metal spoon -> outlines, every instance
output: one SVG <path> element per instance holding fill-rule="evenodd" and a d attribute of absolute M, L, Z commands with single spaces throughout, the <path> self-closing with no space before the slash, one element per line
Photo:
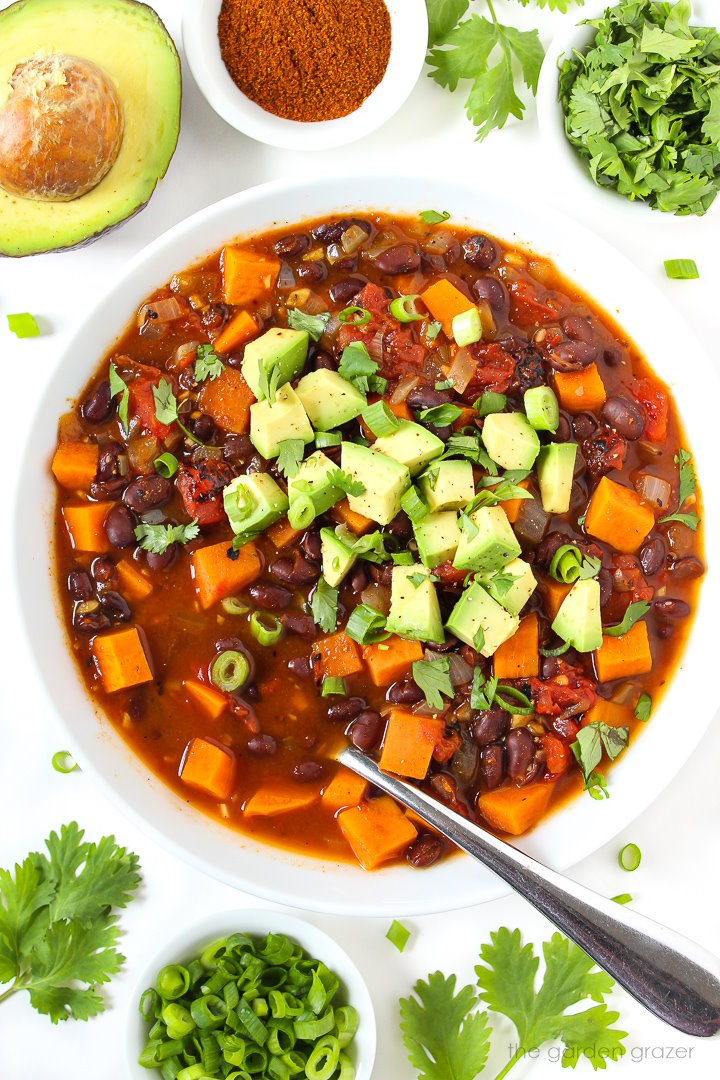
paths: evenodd
<path fill-rule="evenodd" d="M 352 746 L 340 752 L 337 760 L 409 808 L 445 837 L 497 874 L 575 942 L 636 999 L 652 1013 L 680 1031 L 693 1036 L 708 1037 L 720 1031 L 720 959 L 678 933 L 630 909 L 625 908 L 545 866 L 451 810 L 403 780 L 380 771 L 376 763 Z"/>

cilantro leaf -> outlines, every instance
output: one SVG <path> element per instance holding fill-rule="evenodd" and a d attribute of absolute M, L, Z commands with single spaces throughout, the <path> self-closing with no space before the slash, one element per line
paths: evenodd
<path fill-rule="evenodd" d="M 351 550 L 356 556 L 372 563 L 380 564 L 390 559 L 390 555 L 385 546 L 386 537 L 379 531 L 374 531 L 360 537 L 352 543 Z M 414 560 L 408 551 L 411 563 Z"/>
<path fill-rule="evenodd" d="M 427 982 L 420 980 L 414 985 L 414 995 L 400 1000 L 401 1028 L 410 1063 L 418 1072 L 420 1080 L 474 1080 L 485 1067 L 490 1047 L 490 1029 L 487 1022 L 487 1014 L 475 1012 L 477 996 L 472 986 L 465 986 L 455 995 L 456 977 L 436 972 L 428 976 Z"/>
<path fill-rule="evenodd" d="M 634 715 L 636 719 L 642 722 L 648 721 L 650 717 L 652 708 L 652 697 L 646 692 L 642 692 L 638 698 L 634 708 Z"/>
<path fill-rule="evenodd" d="M 155 416 L 159 423 L 167 425 L 171 424 L 178 419 L 177 402 L 170 382 L 163 377 L 157 386 L 153 386 L 152 390 L 155 407 Z"/>
<path fill-rule="evenodd" d="M 443 709 L 445 704 L 442 695 L 446 695 L 451 700 L 454 696 L 454 691 L 449 672 L 449 661 L 447 657 L 440 657 L 433 660 L 414 661 L 412 665 L 412 679 L 423 692 L 428 706 L 434 709 Z"/>
<path fill-rule="evenodd" d="M 693 513 L 684 514 L 679 512 L 684 504 L 690 497 L 695 495 L 696 489 L 696 476 L 691 455 L 681 447 L 673 459 L 679 467 L 679 482 L 677 511 L 660 519 L 661 522 L 679 521 L 694 531 L 698 528 L 699 520 L 698 516 Z"/>
<path fill-rule="evenodd" d="M 114 398 L 119 394 L 121 395 L 120 402 L 118 406 L 118 416 L 123 433 L 126 438 L 129 434 L 129 422 L 128 418 L 129 398 L 129 389 L 126 383 L 118 373 L 114 364 L 110 363 L 109 368 L 109 378 L 111 397 Z"/>
<path fill-rule="evenodd" d="M 314 341 L 319 341 L 323 334 L 331 318 L 331 313 L 328 312 L 312 315 L 297 308 L 288 309 L 287 320 L 288 326 L 293 329 L 301 331 L 306 331 Z"/>
<path fill-rule="evenodd" d="M 629 730 L 627 726 L 615 727 L 600 721 L 594 721 L 581 728 L 570 748 L 580 767 L 586 788 L 594 786 L 598 781 L 592 778 L 601 760 L 604 750 L 611 762 L 628 746 Z"/>
<path fill-rule="evenodd" d="M 469 0 L 426 0 L 429 26 L 428 43 L 430 47 L 444 37 L 465 13 L 469 5 Z"/>
<path fill-rule="evenodd" d="M 0 869 L 0 983 L 7 983 L 18 975 L 23 964 L 46 931 L 48 924 L 47 911 L 43 911 L 51 901 L 54 891 L 52 883 L 33 857 L 29 856 L 22 863 L 15 866 L 14 875 L 9 871 Z"/>
<path fill-rule="evenodd" d="M 303 458 L 305 446 L 303 439 L 288 439 L 280 442 L 279 447 L 279 452 L 277 460 L 277 468 L 288 480 L 297 475 L 300 463 Z"/>
<path fill-rule="evenodd" d="M 433 210 L 426 210 L 419 213 L 420 220 L 427 224 L 438 224 L 450 219 L 450 212 L 445 210 L 441 212 Z"/>
<path fill-rule="evenodd" d="M 113 918 L 100 916 L 89 926 L 85 927 L 74 921 L 53 923 L 31 956 L 28 978 L 23 987 L 29 991 L 31 1004 L 39 1012 L 48 1015 L 53 1023 L 70 1018 L 84 1020 L 105 1010 L 103 999 L 91 988 L 107 982 L 119 969 L 124 959 L 116 948 L 119 931 Z M 71 984 L 79 982 L 89 984 L 86 989 L 79 989 Z"/>
<path fill-rule="evenodd" d="M 337 623 L 338 589 L 330 586 L 322 575 L 316 585 L 311 598 L 311 610 L 314 623 L 325 633 L 331 633 L 335 631 Z"/>
<path fill-rule="evenodd" d="M 611 626 L 602 627 L 604 636 L 618 637 L 627 633 L 637 621 L 638 621 L 649 611 L 651 606 L 649 602 L 643 600 L 629 603 L 622 620 L 621 623 Z"/>
<path fill-rule="evenodd" d="M 199 536 L 200 529 L 196 518 L 192 522 L 185 524 L 172 525 L 152 524 L 141 522 L 135 528 L 135 536 L 141 548 L 155 554 L 162 554 L 174 543 L 185 544 Z"/>
<path fill-rule="evenodd" d="M 463 409 L 456 405 L 448 403 L 420 410 L 416 414 L 418 419 L 424 423 L 442 427 L 453 424 L 463 414 Z"/>
<path fill-rule="evenodd" d="M 138 858 L 116 844 L 114 837 L 103 837 L 97 844 L 84 842 L 82 830 L 74 822 L 61 828 L 60 835 L 52 831 L 46 842 L 50 865 L 50 878 L 55 887 L 55 894 L 50 907 L 50 920 L 67 919 L 87 927 L 95 917 L 98 909 L 126 906 L 138 881 L 137 868 Z"/>
<path fill-rule="evenodd" d="M 475 710 L 486 711 L 492 707 L 498 683 L 498 679 L 494 676 L 487 680 L 479 667 L 474 667 L 470 701 L 471 708 Z"/>
<path fill-rule="evenodd" d="M 366 489 L 365 485 L 360 481 L 353 478 L 350 474 L 345 472 L 338 468 L 327 476 L 332 485 L 339 488 L 347 494 L 357 497 L 365 493 Z"/>
<path fill-rule="evenodd" d="M 194 367 L 194 378 L 196 383 L 200 383 L 209 377 L 212 381 L 218 378 L 225 371 L 225 366 L 220 358 L 214 351 L 212 345 L 208 344 L 202 344 L 197 346 L 196 353 L 196 359 Z"/>
<path fill-rule="evenodd" d="M 602 565 L 602 558 L 591 556 L 586 556 L 581 565 L 578 576 L 580 580 L 596 577 L 600 570 Z"/>
<path fill-rule="evenodd" d="M 361 342 L 351 342 L 342 352 L 338 368 L 338 372 L 343 378 L 352 383 L 363 393 L 367 393 L 370 387 L 370 380 L 375 377 L 379 367 L 378 363 L 371 358 L 365 344 Z"/>

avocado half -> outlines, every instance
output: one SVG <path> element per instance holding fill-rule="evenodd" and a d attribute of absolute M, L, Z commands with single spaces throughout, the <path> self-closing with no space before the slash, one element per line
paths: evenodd
<path fill-rule="evenodd" d="M 66 53 L 92 61 L 114 81 L 124 112 L 124 134 L 116 161 L 102 181 L 86 194 L 67 202 L 49 202 L 19 197 L 0 189 L 0 254 L 15 257 L 75 247 L 90 242 L 142 209 L 165 173 L 176 147 L 180 124 L 181 84 L 180 61 L 173 42 L 155 11 L 136 0 L 20 0 L 0 13 L 0 108 L 11 93 L 10 78 L 19 63 L 40 53 Z"/>

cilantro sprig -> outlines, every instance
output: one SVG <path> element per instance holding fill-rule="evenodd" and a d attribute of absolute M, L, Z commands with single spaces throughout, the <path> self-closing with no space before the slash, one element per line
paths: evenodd
<path fill-rule="evenodd" d="M 412 679 L 422 691 L 429 707 L 440 710 L 444 708 L 443 694 L 452 700 L 454 691 L 450 675 L 449 661 L 447 657 L 440 657 L 432 660 L 415 661 L 412 665 Z"/>
<path fill-rule="evenodd" d="M 628 746 L 629 730 L 627 726 L 615 727 L 600 721 L 594 721 L 581 728 L 570 748 L 580 767 L 586 789 L 594 799 L 609 797 L 604 779 L 596 770 L 602 758 L 603 749 L 611 762 Z"/>
<path fill-rule="evenodd" d="M 196 353 L 196 358 L 194 368 L 194 378 L 196 383 L 201 383 L 209 377 L 212 382 L 216 379 L 225 371 L 225 366 L 210 344 L 202 344 L 197 346 Z"/>
<path fill-rule="evenodd" d="M 112 909 L 126 907 L 140 881 L 137 856 L 120 847 L 112 836 L 103 837 L 98 843 L 89 843 L 75 821 L 50 834 L 46 842 L 47 853 L 32 853 L 12 870 L 0 870 L 0 984 L 11 984 L 0 996 L 0 1002 L 25 989 L 29 994 L 31 1006 L 55 1023 L 70 1018 L 84 1020 L 103 1012 L 105 1004 L 96 987 L 108 982 L 125 960 L 116 948 L 120 931 Z"/>
<path fill-rule="evenodd" d="M 151 524 L 141 521 L 135 528 L 134 532 L 139 545 L 144 550 L 156 554 L 162 554 L 173 544 L 177 543 L 183 545 L 194 539 L 200 534 L 199 522 L 195 519 L 189 523 L 174 525 Z"/>
<path fill-rule="evenodd" d="M 679 481 L 677 511 L 660 519 L 661 523 L 665 523 L 677 520 L 688 527 L 693 531 L 697 530 L 699 519 L 698 515 L 694 513 L 681 513 L 682 507 L 689 498 L 695 495 L 696 489 L 696 476 L 691 456 L 685 449 L 680 448 L 673 460 L 679 469 Z"/>
<path fill-rule="evenodd" d="M 311 610 L 314 623 L 325 633 L 331 633 L 335 631 L 337 625 L 338 589 L 329 585 L 322 575 L 314 588 L 311 600 Z"/>

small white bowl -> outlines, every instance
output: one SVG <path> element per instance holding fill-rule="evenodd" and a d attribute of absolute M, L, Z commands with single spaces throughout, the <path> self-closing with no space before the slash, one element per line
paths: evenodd
<path fill-rule="evenodd" d="M 336 147 L 358 140 L 381 126 L 404 104 L 419 77 L 427 48 L 428 26 L 425 0 L 385 0 L 391 20 L 391 49 L 387 68 L 380 83 L 355 111 L 343 117 L 321 122 L 299 122 L 278 117 L 251 101 L 233 82 L 221 57 L 217 29 L 222 0 L 188 0 L 184 10 L 182 28 L 183 43 L 191 71 L 203 95 L 214 110 L 232 126 L 259 141 L 277 147 L 294 150 L 316 150 Z"/>
<path fill-rule="evenodd" d="M 353 1006 L 359 1014 L 359 1025 L 353 1041 L 346 1051 L 355 1065 L 356 1080 L 370 1080 L 376 1053 L 376 1024 L 373 1004 L 366 984 L 357 967 L 344 950 L 328 935 L 313 925 L 281 911 L 253 909 L 240 909 L 210 915 L 178 934 L 152 957 L 138 979 L 132 991 L 126 1027 L 125 1047 L 126 1071 L 129 1080 L 150 1080 L 161 1075 L 138 1064 L 138 1058 L 146 1044 L 148 1026 L 141 1016 L 138 1007 L 141 995 L 149 987 L 154 987 L 157 973 L 170 963 L 186 963 L 198 956 L 206 946 L 216 940 L 234 933 L 243 932 L 260 938 L 271 932 L 286 935 L 301 945 L 308 955 L 322 961 L 340 979 L 339 1002 Z"/>

